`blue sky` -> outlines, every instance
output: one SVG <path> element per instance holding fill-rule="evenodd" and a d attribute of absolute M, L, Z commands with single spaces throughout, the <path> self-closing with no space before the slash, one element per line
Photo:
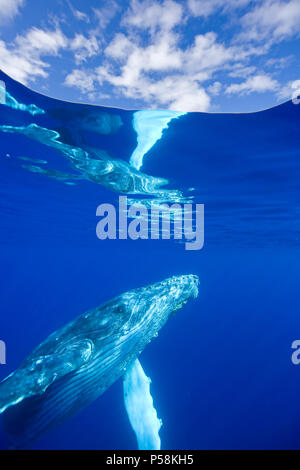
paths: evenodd
<path fill-rule="evenodd" d="M 0 69 L 35 90 L 57 98 L 134 109 L 157 108 L 185 111 L 244 112 L 265 109 L 291 98 L 293 91 L 300 88 L 300 0 L 116 0 L 44 0 L 0 0 Z"/>

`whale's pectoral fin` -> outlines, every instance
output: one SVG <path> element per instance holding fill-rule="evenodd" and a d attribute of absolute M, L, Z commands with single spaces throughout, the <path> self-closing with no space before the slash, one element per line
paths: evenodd
<path fill-rule="evenodd" d="M 127 370 L 123 378 L 124 399 L 126 408 L 131 425 L 135 432 L 140 450 L 160 450 L 161 446 L 159 431 L 162 424 L 161 420 L 157 418 L 157 413 L 153 405 L 153 399 L 150 392 L 150 385 L 151 381 L 146 375 L 139 361 L 135 360 Z"/>
<path fill-rule="evenodd" d="M 92 353 L 93 347 L 92 341 L 86 339 L 82 339 L 59 347 L 57 351 L 52 354 L 36 356 L 32 360 L 30 357 L 24 362 L 22 366 L 0 383 L 0 415 L 8 408 L 21 402 L 26 398 L 37 395 L 43 394 L 53 382 L 66 375 L 78 369 L 88 361 Z"/>

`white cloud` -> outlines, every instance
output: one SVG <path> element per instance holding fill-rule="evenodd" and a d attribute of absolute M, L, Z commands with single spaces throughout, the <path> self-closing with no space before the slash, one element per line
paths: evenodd
<path fill-rule="evenodd" d="M 140 71 L 155 71 L 176 70 L 182 66 L 182 55 L 180 50 L 176 48 L 176 44 L 174 36 L 170 34 L 165 34 L 157 39 L 156 41 L 146 47 L 135 46 L 129 55 L 127 63 L 125 66 L 127 70 L 133 67 Z"/>
<path fill-rule="evenodd" d="M 204 88 L 199 85 L 196 81 L 191 78 L 183 76 L 179 76 L 177 77 L 169 77 L 161 82 L 154 85 L 153 87 L 153 99 L 158 98 L 160 102 L 171 110 L 191 112 L 194 111 L 207 111 L 210 106 L 210 99 Z"/>
<path fill-rule="evenodd" d="M 105 50 L 105 54 L 111 58 L 114 59 L 119 59 L 121 60 L 126 58 L 135 48 L 135 44 L 126 36 L 122 33 L 117 33 L 113 39 L 106 48 Z"/>
<path fill-rule="evenodd" d="M 95 36 L 91 36 L 90 38 L 86 38 L 83 34 L 76 34 L 73 40 L 70 41 L 70 49 L 74 52 L 75 60 L 76 64 L 78 64 L 85 61 L 89 58 L 93 56 L 98 53 L 99 49 L 98 41 Z"/>
<path fill-rule="evenodd" d="M 102 85 L 106 82 L 113 86 L 120 93 L 128 98 L 141 99 L 153 107 L 153 102 L 158 106 L 167 107 L 174 110 L 184 111 L 207 110 L 210 103 L 209 95 L 205 91 L 202 82 L 210 78 L 213 73 L 223 64 L 233 59 L 233 50 L 228 50 L 221 44 L 217 42 L 216 34 L 208 33 L 204 35 L 197 35 L 192 45 L 185 49 L 181 49 L 178 44 L 179 38 L 175 33 L 167 32 L 161 32 L 153 37 L 151 42 L 145 47 L 137 43 L 136 36 L 133 40 L 121 34 L 116 35 L 105 51 L 109 60 L 96 70 L 98 82 Z M 212 93 L 216 92 L 219 85 L 215 84 Z"/>
<path fill-rule="evenodd" d="M 226 88 L 226 93 L 229 94 L 241 94 L 239 95 L 249 94 L 254 92 L 261 93 L 269 91 L 276 91 L 279 85 L 277 81 L 273 79 L 269 76 L 265 74 L 250 76 L 246 81 L 238 84 L 232 84 Z"/>
<path fill-rule="evenodd" d="M 73 12 L 73 13 L 75 17 L 76 18 L 81 21 L 86 21 L 84 22 L 89 23 L 90 19 L 89 21 L 89 16 L 85 13 L 79 10 L 74 9 Z"/>
<path fill-rule="evenodd" d="M 145 47 L 137 36 L 130 37 L 119 33 L 113 39 L 104 52 L 108 59 L 96 71 L 98 80 L 101 86 L 106 83 L 112 85 L 118 93 L 126 97 L 143 100 L 153 107 L 153 102 L 158 106 L 163 106 L 175 110 L 183 111 L 208 110 L 210 99 L 203 86 L 203 82 L 211 78 L 213 74 L 223 66 L 235 60 L 236 48 L 227 48 L 217 40 L 216 34 L 211 32 L 195 36 L 193 44 L 183 50 L 179 45 L 180 37 L 173 32 L 158 30 Z M 216 94 L 220 85 L 216 84 L 209 92 Z"/>
<path fill-rule="evenodd" d="M 218 81 L 216 81 L 210 85 L 207 89 L 207 91 L 211 94 L 216 96 L 220 94 L 222 88 L 222 84 Z"/>
<path fill-rule="evenodd" d="M 49 66 L 48 63 L 42 60 L 42 56 L 57 56 L 60 50 L 67 47 L 68 43 L 67 39 L 59 29 L 53 30 L 44 30 L 36 28 L 31 28 L 24 36 L 18 35 L 12 45 L 6 45 L 4 41 L 0 41 L 0 68 L 9 75 L 25 84 L 33 80 L 38 76 L 46 78 L 48 75 L 47 70 Z"/>
<path fill-rule="evenodd" d="M 67 47 L 68 40 L 64 35 L 59 29 L 53 30 L 45 30 L 34 27 L 32 27 L 24 36 L 18 35 L 15 40 L 15 46 L 17 50 L 25 56 L 29 58 L 33 56 L 34 58 L 38 58 L 42 55 L 57 55 L 60 49 Z"/>
<path fill-rule="evenodd" d="M 40 76 L 46 78 L 47 74 L 45 70 L 46 64 L 40 61 L 36 60 L 30 60 L 22 55 L 19 51 L 15 49 L 11 49 L 7 48 L 5 42 L 0 40 L 0 68 L 6 73 L 13 78 L 25 84 L 32 80 L 36 77 Z"/>
<path fill-rule="evenodd" d="M 281 100 L 288 100 L 297 98 L 300 94 L 300 80 L 293 80 L 295 81 L 290 81 L 285 85 L 280 88 L 277 94 L 278 98 Z"/>
<path fill-rule="evenodd" d="M 234 9 L 242 7 L 248 4 L 251 0 L 188 0 L 188 7 L 192 15 L 196 17 L 201 17 L 199 16 L 208 17 L 214 13 L 218 10 L 222 10 L 224 12 Z"/>
<path fill-rule="evenodd" d="M 87 23 L 91 22 L 90 21 L 89 16 L 85 13 L 80 10 L 75 9 L 72 4 L 70 0 L 66 0 L 66 2 L 68 5 L 75 18 L 79 20 L 79 21 L 83 21 Z"/>
<path fill-rule="evenodd" d="M 289 55 L 291 56 L 272 58 L 268 59 L 265 63 L 266 67 L 269 67 L 273 69 L 282 69 L 288 66 L 293 60 L 293 56 Z"/>
<path fill-rule="evenodd" d="M 97 54 L 99 48 L 97 40 L 94 36 L 87 38 L 81 34 L 76 34 L 73 39 L 67 38 L 59 28 L 52 30 L 45 30 L 33 27 L 27 31 L 24 35 L 17 35 L 13 43 L 8 45 L 3 41 L 0 42 L 0 67 L 10 76 L 26 84 L 35 80 L 36 76 L 45 78 L 48 76 L 49 64 L 45 61 L 44 57 L 57 56 L 64 50 L 70 50 L 74 52 L 75 63 L 78 64 Z M 90 84 L 86 89 L 90 90 Z M 78 81 L 82 84 L 82 79 Z"/>
<path fill-rule="evenodd" d="M 93 92 L 95 88 L 94 85 L 94 78 L 93 74 L 89 71 L 80 70 L 78 69 L 74 69 L 71 73 L 66 76 L 64 84 L 67 86 L 78 88 L 81 92 L 85 93 L 86 92 Z"/>
<path fill-rule="evenodd" d="M 229 62 L 235 58 L 235 49 L 230 47 L 226 48 L 223 44 L 218 42 L 216 34 L 213 32 L 209 32 L 205 34 L 195 36 L 193 45 L 183 53 L 183 60 L 185 69 L 196 73 L 211 70 L 215 70 L 224 64 Z"/>
<path fill-rule="evenodd" d="M 240 63 L 238 63 L 234 65 L 228 75 L 231 77 L 236 78 L 245 78 L 250 75 L 253 75 L 256 70 L 256 67 L 254 66 L 246 66 Z"/>
<path fill-rule="evenodd" d="M 183 17 L 183 6 L 172 0 L 165 0 L 161 3 L 153 0 L 145 0 L 141 1 L 137 0 L 131 0 L 130 8 L 123 19 L 123 25 L 131 26 L 142 29 L 149 29 L 153 34 L 158 28 L 164 31 L 169 31 L 181 22 Z"/>
<path fill-rule="evenodd" d="M 0 23 L 3 23 L 14 18 L 19 12 L 19 9 L 24 5 L 25 1 L 26 0 L 0 0 Z"/>
<path fill-rule="evenodd" d="M 114 17 L 118 11 L 119 10 L 119 6 L 115 0 L 108 0 L 110 1 L 105 4 L 100 7 L 102 8 L 93 8 L 93 10 L 99 24 L 99 26 L 101 30 L 105 29 L 110 22 Z"/>
<path fill-rule="evenodd" d="M 105 51 L 105 52 L 111 63 L 111 59 L 116 59 L 117 69 L 120 65 L 120 73 L 115 75 L 114 81 L 121 86 L 129 86 L 145 72 L 151 72 L 155 71 L 163 72 L 169 70 L 178 70 L 182 65 L 182 55 L 181 50 L 176 48 L 176 36 L 171 33 L 165 33 L 156 37 L 153 42 L 144 47 L 140 46 L 136 40 L 128 38 L 121 34 L 116 35 Z M 111 66 L 107 64 L 104 65 L 107 76 L 111 75 Z"/>
<path fill-rule="evenodd" d="M 208 110 L 210 103 L 210 98 L 202 87 L 192 78 L 182 75 L 173 75 L 160 80 L 151 82 L 146 80 L 141 82 L 140 87 L 138 91 L 148 103 L 157 103 L 156 108 L 159 104 L 176 111 L 204 111 Z M 127 90 L 131 94 L 134 90 Z"/>
<path fill-rule="evenodd" d="M 298 35 L 300 32 L 300 0 L 291 0 L 287 1 L 273 0 L 265 0 L 264 2 L 251 11 L 244 15 L 242 19 L 243 32 L 240 36 L 241 39 L 261 41 L 266 39 L 275 41 L 287 38 L 295 34 Z"/>
<path fill-rule="evenodd" d="M 202 86 L 195 80 L 191 77 L 178 74 L 166 76 L 165 78 L 155 80 L 151 80 L 147 75 L 126 75 L 125 77 L 119 76 L 109 75 L 106 69 L 100 67 L 98 70 L 98 80 L 100 84 L 106 81 L 113 85 L 127 98 L 140 99 L 148 103 L 152 109 L 162 107 L 177 111 L 204 111 L 208 110 L 210 103 L 210 99 Z"/>
<path fill-rule="evenodd" d="M 182 47 L 180 31 L 174 28 L 185 23 L 185 19 L 182 5 L 172 0 L 132 0 L 130 8 L 126 13 L 122 23 L 127 29 L 127 34 L 118 32 L 105 49 L 106 60 L 96 70 L 97 80 L 101 86 L 109 84 L 117 94 L 145 102 L 150 106 L 162 106 L 177 110 L 207 110 L 210 103 L 209 95 L 218 95 L 222 88 L 222 81 L 214 79 L 214 75 L 222 73 L 234 77 L 249 79 L 227 88 L 227 93 L 249 93 L 254 90 L 261 92 L 277 85 L 276 81 L 265 75 L 255 75 L 256 67 L 248 64 L 251 58 L 264 54 L 268 51 L 269 45 L 238 44 L 226 45 L 219 41 L 214 31 L 194 35 L 192 44 Z M 189 6 L 198 7 L 197 14 L 200 14 L 199 5 L 203 8 L 220 8 L 224 9 L 241 7 L 248 3 L 248 0 L 231 0 L 227 3 L 216 0 L 208 3 L 204 0 L 200 4 L 190 1 Z M 146 42 L 144 32 L 146 28 L 150 33 Z"/>
<path fill-rule="evenodd" d="M 297 80 L 292 83 L 292 98 L 293 104 L 298 105 L 300 102 L 300 80 Z"/>

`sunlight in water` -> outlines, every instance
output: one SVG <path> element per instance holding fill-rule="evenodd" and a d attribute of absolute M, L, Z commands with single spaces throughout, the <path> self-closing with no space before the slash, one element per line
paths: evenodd
<path fill-rule="evenodd" d="M 28 112 L 32 115 L 41 114 L 45 114 L 45 111 L 34 104 L 30 104 L 28 105 L 21 103 L 18 102 L 11 94 L 6 91 L 5 84 L 3 81 L 0 81 L 0 104 L 3 104 L 14 109 L 26 112 Z"/>
<path fill-rule="evenodd" d="M 137 146 L 130 158 L 130 164 L 139 170 L 143 164 L 143 157 L 155 144 L 162 136 L 163 130 L 167 129 L 170 122 L 175 119 L 186 114 L 187 113 L 165 110 L 147 110 L 143 111 L 138 111 L 134 113 L 133 126 L 137 134 Z"/>

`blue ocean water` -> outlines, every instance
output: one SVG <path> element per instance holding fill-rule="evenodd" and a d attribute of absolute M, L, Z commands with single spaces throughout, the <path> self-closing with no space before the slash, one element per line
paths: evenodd
<path fill-rule="evenodd" d="M 200 278 L 199 296 L 177 312 L 140 356 L 145 371 L 152 379 L 151 390 L 157 411 L 164 422 L 160 432 L 163 449 L 257 449 L 300 448 L 297 427 L 300 414 L 298 395 L 300 368 L 291 362 L 291 343 L 300 337 L 299 299 L 300 259 L 299 247 L 300 227 L 299 210 L 300 168 L 300 107 L 290 102 L 262 112 L 246 114 L 221 114 L 187 113 L 170 120 L 144 156 L 142 167 L 137 171 L 128 163 L 138 144 L 138 136 L 133 124 L 135 112 L 58 101 L 33 92 L 1 73 L 0 78 L 5 83 L 7 94 L 6 104 L 0 105 L 0 286 L 0 339 L 6 342 L 8 364 L 0 366 L 0 381 L 16 369 L 28 354 L 51 333 L 84 312 L 128 290 L 156 282 L 174 275 L 194 273 Z M 162 189 L 164 198 L 193 197 L 193 202 L 205 204 L 205 245 L 200 251 L 186 251 L 182 243 L 171 240 L 99 240 L 96 236 L 96 207 L 102 203 L 117 203 L 119 194 L 126 194 L 130 197 L 161 197 Z M 32 445 L 36 449 L 135 449 L 137 444 L 125 410 L 120 379 L 97 400 Z M 3 432 L 0 436 L 0 448 L 5 449 L 9 444 Z M 90 154 L 83 166 L 80 151 Z M 169 183 L 161 186 L 157 178 L 165 178 Z M 108 172 L 112 164 L 116 171 Z"/>

